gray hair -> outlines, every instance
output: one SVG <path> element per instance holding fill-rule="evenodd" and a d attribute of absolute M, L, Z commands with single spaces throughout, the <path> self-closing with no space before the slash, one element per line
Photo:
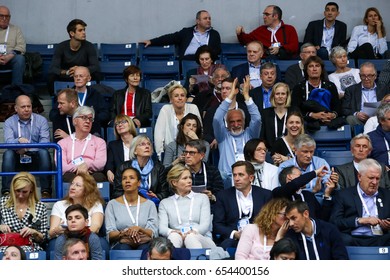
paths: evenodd
<path fill-rule="evenodd" d="M 360 70 L 364 67 L 367 67 L 372 68 L 376 71 L 374 72 L 377 72 L 375 65 L 375 64 L 369 61 L 365 61 L 367 62 L 362 63 L 359 68 Z"/>
<path fill-rule="evenodd" d="M 340 46 L 335 46 L 337 47 L 332 48 L 329 56 L 332 63 L 335 64 L 336 57 L 339 56 L 344 55 L 342 54 L 347 54 L 347 53 L 346 49 Z"/>
<path fill-rule="evenodd" d="M 305 48 L 310 47 L 315 47 L 313 43 L 307 42 L 308 43 L 304 43 L 300 48 L 300 52 L 302 53 L 303 52 Z"/>
<path fill-rule="evenodd" d="M 350 142 L 351 148 L 354 145 L 356 140 L 365 139 L 369 142 L 369 149 L 372 150 L 372 143 L 370 138 L 369 135 L 362 133 L 361 133 L 357 135 L 352 138 Z"/>
<path fill-rule="evenodd" d="M 73 120 L 79 116 L 81 115 L 85 115 L 92 114 L 92 117 L 95 118 L 95 112 L 93 108 L 88 106 L 81 106 L 76 109 L 74 114 L 73 115 L 72 120 Z"/>
<path fill-rule="evenodd" d="M 203 141 L 201 140 L 192 140 L 188 142 L 187 142 L 185 146 L 189 146 L 193 148 L 198 149 L 196 150 L 200 153 L 206 153 L 206 147 Z"/>
<path fill-rule="evenodd" d="M 149 257 L 152 253 L 152 252 L 154 248 L 159 254 L 163 254 L 169 251 L 172 259 L 172 253 L 174 249 L 174 247 L 172 243 L 168 238 L 162 237 L 155 237 L 157 238 L 153 238 L 150 244 L 148 252 L 149 252 Z"/>
<path fill-rule="evenodd" d="M 136 136 L 133 140 L 130 146 L 129 153 L 129 159 L 131 160 L 136 159 L 135 151 L 137 146 L 144 140 L 148 140 L 151 144 L 151 150 L 153 154 L 153 144 L 151 140 L 145 135 L 141 135 L 143 134 Z"/>
<path fill-rule="evenodd" d="M 380 106 L 378 108 L 376 114 L 379 122 L 380 121 L 385 120 L 386 116 L 386 115 L 390 110 L 390 103 L 383 103 L 385 104 L 380 104 Z"/>
<path fill-rule="evenodd" d="M 262 64 L 261 65 L 260 72 L 261 74 L 263 70 L 270 69 L 275 69 L 276 71 L 276 65 L 272 62 L 266 62 Z"/>
<path fill-rule="evenodd" d="M 382 173 L 382 166 L 376 160 L 369 158 L 362 160 L 358 165 L 358 171 L 360 175 L 365 174 L 371 167 L 371 169 L 373 168 Z"/>
<path fill-rule="evenodd" d="M 70 246 L 71 247 L 79 243 L 83 244 L 84 246 L 85 247 L 86 247 L 86 243 L 82 240 L 77 238 L 68 238 L 65 242 L 63 246 L 62 252 L 62 256 L 65 257 L 67 256 Z"/>
<path fill-rule="evenodd" d="M 295 148 L 298 149 L 302 148 L 302 146 L 315 147 L 316 147 L 316 143 L 315 141 L 310 135 L 306 134 L 301 134 L 295 139 L 294 144 Z"/>

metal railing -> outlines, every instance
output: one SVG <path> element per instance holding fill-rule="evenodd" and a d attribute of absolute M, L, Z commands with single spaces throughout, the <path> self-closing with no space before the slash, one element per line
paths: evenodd
<path fill-rule="evenodd" d="M 62 178 L 62 149 L 58 144 L 54 143 L 30 143 L 26 144 L 16 143 L 12 144 L 8 143 L 0 143 L 0 149 L 14 149 L 16 150 L 24 148 L 38 148 L 42 149 L 51 148 L 56 150 L 56 155 L 57 161 L 56 170 L 40 171 L 28 171 L 33 175 L 55 175 L 54 181 L 56 198 L 52 199 L 41 199 L 47 202 L 53 201 L 57 201 L 60 197 L 61 198 L 63 193 Z M 0 176 L 14 176 L 20 172 L 0 172 Z"/>

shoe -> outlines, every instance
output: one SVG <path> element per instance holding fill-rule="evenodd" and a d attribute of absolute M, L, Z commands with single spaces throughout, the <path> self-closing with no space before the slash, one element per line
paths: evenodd
<path fill-rule="evenodd" d="M 41 195 L 42 200 L 43 199 L 47 199 L 51 198 L 51 194 L 48 192 L 42 192 Z"/>

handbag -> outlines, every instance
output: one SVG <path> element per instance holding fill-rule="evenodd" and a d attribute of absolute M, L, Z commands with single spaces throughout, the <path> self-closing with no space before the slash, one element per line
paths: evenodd
<path fill-rule="evenodd" d="M 14 245 L 23 246 L 28 246 L 32 245 L 32 243 L 29 237 L 23 237 L 18 233 L 1 233 L 0 236 L 0 246 L 10 246 Z"/>

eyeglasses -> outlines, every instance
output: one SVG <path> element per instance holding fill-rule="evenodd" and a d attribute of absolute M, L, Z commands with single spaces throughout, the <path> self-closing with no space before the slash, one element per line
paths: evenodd
<path fill-rule="evenodd" d="M 376 77 L 376 74 L 370 74 L 366 75 L 360 74 L 361 79 L 363 80 L 372 79 Z"/>
<path fill-rule="evenodd" d="M 184 155 L 190 154 L 188 155 L 193 156 L 197 153 L 199 152 L 195 151 L 188 151 L 184 150 L 183 152 L 183 156 Z"/>
<path fill-rule="evenodd" d="M 272 13 L 268 13 L 264 12 L 263 15 L 263 16 L 267 16 L 267 17 L 271 15 L 272 15 Z"/>
<path fill-rule="evenodd" d="M 267 152 L 267 148 L 265 148 L 259 147 L 258 149 L 257 147 L 255 151 L 260 152 L 260 151 Z"/>
<path fill-rule="evenodd" d="M 141 142 L 143 143 L 139 143 L 137 146 L 145 147 L 146 146 L 151 146 L 151 143 L 149 142 Z"/>
<path fill-rule="evenodd" d="M 78 116 L 75 118 L 80 118 L 81 119 L 85 122 L 89 121 L 89 122 L 93 123 L 91 122 L 94 122 L 94 118 L 93 117 L 89 117 L 84 115 L 85 116 Z"/>
<path fill-rule="evenodd" d="M 127 121 L 125 120 L 120 120 L 122 121 L 115 122 L 115 126 L 123 125 L 127 123 Z"/>
<path fill-rule="evenodd" d="M 6 20 L 10 18 L 10 15 L 6 15 L 0 14 L 0 19 L 5 20 Z"/>

